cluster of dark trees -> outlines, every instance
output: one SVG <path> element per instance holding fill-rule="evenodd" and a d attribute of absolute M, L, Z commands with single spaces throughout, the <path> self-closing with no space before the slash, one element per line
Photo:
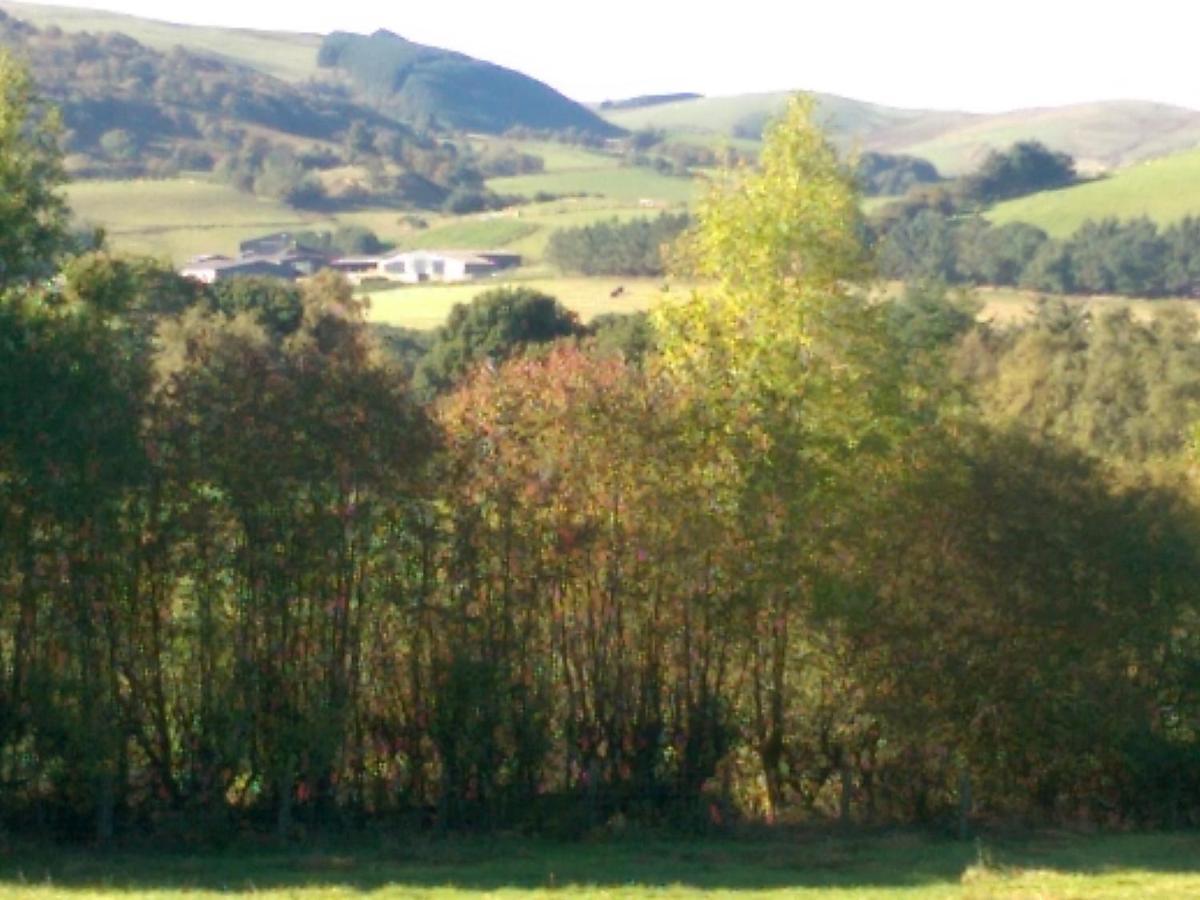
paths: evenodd
<path fill-rule="evenodd" d="M 201 287 L 147 262 L 70 251 L 51 143 L 31 147 L 23 115 L 1 118 L 0 179 L 26 201 L 0 213 L 0 674 L 0 819 L 13 828 L 106 839 L 125 831 L 189 840 L 256 826 L 288 837 L 299 826 L 382 824 L 583 833 L 617 816 L 700 827 L 742 818 L 926 822 L 957 818 L 1177 825 L 1200 823 L 1200 598 L 1200 521 L 1189 433 L 1200 405 L 1195 319 L 1091 319 L 1059 304 L 1012 332 L 988 332 L 945 295 L 914 290 L 891 306 L 868 303 L 848 287 L 863 260 L 850 181 L 798 111 L 769 136 L 761 180 L 706 208 L 703 251 L 748 261 L 707 296 L 663 309 L 654 330 L 608 321 L 604 348 L 548 297 L 501 291 L 455 313 L 429 349 L 427 401 L 381 351 L 348 287 L 328 273 L 301 287 L 252 281 Z M 24 114 L 12 68 L 1 68 L 0 96 Z M 643 349 L 639 366 L 618 352 L 623 341 Z"/>
<path fill-rule="evenodd" d="M 658 276 L 665 272 L 664 249 L 670 246 L 689 227 L 688 213 L 664 213 L 654 218 L 637 218 L 622 222 L 617 219 L 574 228 L 559 229 L 552 234 L 547 246 L 546 259 L 565 271 L 588 275 Z"/>
<path fill-rule="evenodd" d="M 986 207 L 998 201 L 1071 184 L 1077 179 L 1072 159 L 1036 143 L 1020 143 L 1003 152 L 992 152 L 977 171 L 950 184 L 918 187 L 876 212 L 869 223 L 869 238 L 876 246 L 881 275 L 903 281 L 936 279 L 951 284 L 1016 286 L 1052 294 L 1106 294 L 1138 297 L 1195 296 L 1200 290 L 1200 222 L 1190 217 L 1161 230 L 1149 219 L 1087 221 L 1067 239 L 1052 239 L 1038 227 L 1018 222 L 995 227 L 982 214 Z"/>
<path fill-rule="evenodd" d="M 504 177 L 542 173 L 545 169 L 544 159 L 539 155 L 522 151 L 507 144 L 489 145 L 479 156 L 475 166 L 486 177 Z"/>
<path fill-rule="evenodd" d="M 700 144 L 669 140 L 666 132 L 660 129 L 646 128 L 633 132 L 618 143 L 624 165 L 648 168 L 666 176 L 691 177 L 696 169 L 714 168 L 722 166 L 731 167 L 743 161 L 749 161 L 749 155 L 731 147 L 717 148 Z"/>
<path fill-rule="evenodd" d="M 881 196 L 903 196 L 919 186 L 937 184 L 943 180 L 933 164 L 923 159 L 903 154 L 891 154 L 869 151 L 858 156 L 855 168 L 856 180 L 863 195 L 868 197 Z"/>
<path fill-rule="evenodd" d="M 1038 227 L 1022 223 L 994 226 L 978 215 L 948 215 L 935 209 L 922 209 L 911 216 L 890 222 L 878 234 L 879 271 L 886 277 L 901 280 L 939 279 L 952 284 L 1009 285 L 1052 294 L 1097 294 L 1139 297 L 1190 297 L 1200 295 L 1200 220 L 1190 217 L 1161 230 L 1149 219 L 1087 221 L 1067 239 L 1052 239 Z"/>
<path fill-rule="evenodd" d="M 986 205 L 1026 195 L 1068 186 L 1076 181 L 1077 176 L 1073 159 L 1068 154 L 1050 150 L 1038 141 L 1017 142 L 1005 151 L 991 151 L 976 171 L 957 181 L 953 189 L 964 202 L 979 205 Z"/>
<path fill-rule="evenodd" d="M 382 241 L 375 232 L 364 226 L 356 225 L 340 225 L 332 231 L 300 231 L 295 234 L 295 239 L 298 246 L 341 256 L 376 255 L 390 250 L 394 245 Z"/>

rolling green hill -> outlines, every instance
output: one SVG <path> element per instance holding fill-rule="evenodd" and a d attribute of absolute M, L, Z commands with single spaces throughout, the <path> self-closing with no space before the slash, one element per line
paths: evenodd
<path fill-rule="evenodd" d="M 978 165 L 989 150 L 1003 148 L 1022 140 L 1037 140 L 1074 156 L 1083 171 L 1100 171 L 1200 146 L 1200 112 L 1161 104 L 1130 101 L 1119 101 L 1029 110 L 990 115 L 891 108 L 828 95 L 817 95 L 819 115 L 838 142 L 863 149 L 920 156 L 934 163 L 944 175 L 962 174 Z M 693 99 L 641 108 L 601 110 L 607 119 L 628 129 L 659 128 L 674 134 L 715 135 L 745 139 L 760 136 L 764 124 L 780 111 L 789 96 L 788 92 Z"/>
<path fill-rule="evenodd" d="M 318 35 L 182 25 L 113 12 L 54 5 L 39 5 L 0 0 L 0 10 L 40 28 L 57 27 L 69 33 L 88 32 L 92 33 L 119 32 L 150 48 L 165 53 L 178 46 L 225 61 L 239 63 L 269 75 L 291 81 L 303 81 L 318 75 L 317 54 L 322 38 Z"/>
<path fill-rule="evenodd" d="M 119 32 L 71 33 L 51 27 L 38 28 L 0 11 L 0 45 L 27 59 L 41 94 L 60 107 L 67 130 L 64 143 L 68 153 L 82 153 L 123 165 L 144 165 L 147 158 L 167 156 L 182 144 L 206 140 L 213 149 L 235 141 L 230 129 L 253 129 L 259 137 L 271 132 L 308 142 L 340 142 L 353 123 L 389 132 L 400 142 L 416 140 L 412 130 L 331 92 L 308 90 L 244 66 L 176 47 L 168 52 L 159 51 Z M 122 142 L 100 145 L 106 132 L 122 131 Z"/>
<path fill-rule="evenodd" d="M 988 214 L 988 218 L 997 224 L 1019 221 L 1036 225 L 1055 237 L 1068 237 L 1087 219 L 1148 217 L 1163 226 L 1189 215 L 1200 215 L 1200 149 L 1132 165 L 1102 178 L 1065 189 L 1040 193 L 1000 204 Z"/>
<path fill-rule="evenodd" d="M 515 71 L 456 52 L 414 43 L 384 29 L 367 36 L 342 32 L 331 33 L 323 40 L 318 57 L 318 65 L 348 74 L 364 97 L 378 108 L 407 121 L 432 122 L 453 129 L 500 133 L 516 128 L 556 131 L 571 130 L 600 137 L 617 136 L 622 130 L 536 79 Z"/>
<path fill-rule="evenodd" d="M 521 73 L 452 51 L 416 44 L 384 30 L 368 36 L 337 32 L 327 36 L 296 33 L 188 26 L 116 13 L 59 6 L 44 6 L 0 0 L 0 10 L 40 28 L 57 27 L 68 33 L 120 33 L 164 54 L 180 46 L 195 54 L 248 67 L 263 74 L 298 83 L 321 79 L 337 68 L 350 75 L 358 90 L 359 100 L 366 99 L 382 111 L 408 121 L 440 123 L 451 128 L 499 132 L 515 127 L 543 130 L 575 130 L 600 137 L 620 134 L 620 129 L 541 82 Z"/>
<path fill-rule="evenodd" d="M 343 60 L 341 50 L 326 49 L 326 64 L 337 60 L 375 86 L 377 102 L 393 114 L 439 120 L 456 127 L 502 130 L 512 123 L 534 128 L 562 127 L 604 133 L 602 119 L 622 129 L 659 128 L 701 144 L 731 140 L 737 145 L 758 139 L 765 123 L 781 108 L 789 92 L 681 99 L 673 102 L 613 101 L 589 111 L 526 76 L 448 51 L 420 47 L 389 34 L 369 38 L 350 35 L 351 41 L 373 47 L 369 62 Z M 1200 146 L 1200 112 L 1155 103 L 1120 101 L 982 115 L 961 112 L 899 109 L 830 95 L 818 95 L 826 125 L 841 143 L 866 150 L 917 155 L 934 163 L 944 175 L 957 175 L 974 168 L 989 150 L 1003 148 L 1019 140 L 1038 140 L 1075 157 L 1082 171 L 1106 171 Z M 166 52 L 180 45 L 190 52 L 242 65 L 292 82 L 306 82 L 330 73 L 317 64 L 323 42 L 345 43 L 345 37 L 185 26 L 114 13 L 0 0 L 0 8 L 39 27 L 56 26 L 68 32 L 120 32 L 155 50 Z M 519 87 L 515 106 L 511 91 Z"/>
<path fill-rule="evenodd" d="M 606 118 L 626 129 L 658 128 L 677 135 L 719 134 L 728 137 L 750 140 L 759 140 L 766 124 L 782 110 L 792 92 L 772 92 L 724 97 L 703 97 L 634 108 L 610 107 L 601 111 Z M 839 138 L 850 141 L 861 140 L 883 131 L 907 127 L 919 134 L 921 127 L 935 133 L 969 119 L 969 114 L 903 110 L 825 94 L 816 94 L 820 119 L 828 130 Z"/>

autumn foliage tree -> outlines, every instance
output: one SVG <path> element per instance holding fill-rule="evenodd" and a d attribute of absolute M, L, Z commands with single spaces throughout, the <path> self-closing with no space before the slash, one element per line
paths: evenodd
<path fill-rule="evenodd" d="M 735 169 L 700 206 L 679 260 L 698 278 L 696 294 L 641 318 L 585 329 L 551 297 L 519 289 L 490 292 L 456 311 L 411 385 L 383 354 L 350 287 L 330 274 L 298 286 L 257 281 L 197 286 L 150 262 L 96 253 L 60 260 L 32 235 L 2 252 L 10 280 L 0 300 L 0 823 L 22 831 L 106 840 L 127 831 L 198 841 L 259 828 L 289 840 L 309 829 L 363 824 L 452 829 L 524 828 L 575 836 L 627 820 L 699 828 L 742 819 L 971 823 L 974 818 L 1178 825 L 1200 822 L 1197 576 L 1200 552 L 1193 455 L 1195 324 L 1188 316 L 1090 318 L 1050 304 L 1014 331 L 977 327 L 970 305 L 929 284 L 890 304 L 875 297 L 850 174 L 797 101 L 767 137 L 759 166 Z"/>

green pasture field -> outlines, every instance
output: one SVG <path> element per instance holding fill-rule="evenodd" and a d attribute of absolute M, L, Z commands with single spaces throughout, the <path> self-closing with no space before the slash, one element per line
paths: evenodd
<path fill-rule="evenodd" d="M 620 127 L 633 131 L 651 128 L 663 130 L 679 138 L 707 133 L 714 133 L 733 138 L 735 129 L 751 121 L 765 121 L 780 114 L 791 95 L 788 91 L 686 99 L 636 108 L 598 111 L 604 118 Z"/>
<path fill-rule="evenodd" d="M 648 208 L 603 198 L 564 198 L 563 200 L 520 208 L 521 221 L 537 227 L 535 231 L 510 244 L 506 245 L 506 249 L 522 253 L 528 262 L 536 263 L 542 260 L 549 240 L 554 231 L 561 228 L 575 228 L 613 219 L 626 220 L 645 217 L 653 218 L 664 212 L 678 213 L 685 209 L 685 205 L 679 204 Z"/>
<path fill-rule="evenodd" d="M 620 158 L 612 154 L 579 146 L 550 141 L 524 140 L 479 135 L 472 138 L 472 145 L 479 151 L 489 147 L 501 148 L 505 147 L 541 157 L 547 173 L 605 168 L 617 168 L 620 164 Z"/>
<path fill-rule="evenodd" d="M 462 284 L 430 284 L 394 287 L 366 292 L 370 302 L 368 318 L 372 323 L 423 329 L 437 328 L 444 323 L 455 304 L 469 302 L 484 291 L 505 286 L 527 287 L 547 293 L 578 314 L 584 323 L 603 313 L 626 313 L 649 309 L 673 297 L 687 297 L 688 287 L 669 283 L 661 279 L 538 277 L 521 277 L 511 279 L 497 278 Z M 618 297 L 610 296 L 617 287 L 625 288 Z"/>
<path fill-rule="evenodd" d="M 1064 833 L 970 842 L 900 832 L 867 836 L 785 833 L 722 839 L 624 838 L 568 844 L 517 838 L 374 840 L 367 846 L 164 853 L 9 847 L 0 858 L 0 900 L 85 900 L 90 897 L 129 900 L 212 900 L 233 897 L 304 900 L 423 898 L 430 900 L 517 900 L 523 898 L 674 900 L 693 897 L 714 900 L 897 898 L 979 898 L 1182 898 L 1200 896 L 1200 838 L 1195 835 L 1084 836 Z"/>
<path fill-rule="evenodd" d="M 163 180 L 109 181 L 81 181 L 70 184 L 65 194 L 78 222 L 105 227 L 114 250 L 169 258 L 178 264 L 199 253 L 236 253 L 238 241 L 261 234 L 280 230 L 331 227 L 332 219 L 299 213 L 281 203 L 257 198 L 221 184 L 195 177 Z"/>
<path fill-rule="evenodd" d="M 403 235 L 396 242 L 398 247 L 408 249 L 452 248 L 487 249 L 505 248 L 539 230 L 541 226 L 513 215 L 491 214 L 466 218 L 450 219 L 437 226 Z"/>
<path fill-rule="evenodd" d="M 430 284 L 382 288 L 364 291 L 371 303 L 369 318 L 374 323 L 421 329 L 436 328 L 443 324 L 456 303 L 468 303 L 483 291 L 502 286 L 526 286 L 552 295 L 586 321 L 604 313 L 624 313 L 652 309 L 660 303 L 686 298 L 695 285 L 668 279 L 644 279 L 613 277 L 562 277 L 537 266 L 516 273 L 511 277 L 460 284 Z M 979 319 L 999 327 L 1020 323 L 1031 316 L 1039 294 L 1010 288 L 978 288 L 972 292 L 981 305 Z M 1200 312 L 1200 302 L 1173 299 L 1149 300 L 1098 296 L 1061 298 L 1069 302 L 1078 302 L 1097 312 L 1127 308 L 1138 316 L 1151 316 L 1160 311 L 1180 307 Z M 903 290 L 903 285 L 890 283 L 879 286 L 878 297 L 895 297 Z M 610 296 L 618 285 L 625 290 L 617 297 Z"/>
<path fill-rule="evenodd" d="M 1114 217 L 1125 219 L 1146 216 L 1163 225 L 1191 215 L 1200 215 L 1200 149 L 1141 163 L 1117 171 L 1106 177 L 1061 190 L 1043 192 L 1000 204 L 988 213 L 988 219 L 998 224 L 1019 221 L 1036 225 L 1056 237 L 1068 236 L 1087 220 Z"/>
<path fill-rule="evenodd" d="M 568 198 L 549 204 L 526 206 L 497 213 L 478 214 L 467 217 L 450 217 L 432 221 L 428 229 L 392 235 L 386 227 L 372 229 L 404 249 L 458 248 L 465 249 L 502 249 L 521 254 L 526 266 L 537 266 L 542 263 L 550 237 L 556 229 L 578 227 L 612 219 L 625 220 L 640 217 L 654 217 L 664 210 L 659 208 L 643 208 L 599 198 Z M 348 221 L 350 217 L 339 215 L 338 221 Z M 672 211 L 678 211 L 683 207 L 666 207 Z"/>
<path fill-rule="evenodd" d="M 239 241 L 273 231 L 306 229 L 331 230 L 340 225 L 356 224 L 371 229 L 382 239 L 404 249 L 435 248 L 509 249 L 523 254 L 531 264 L 540 262 L 551 233 L 557 228 L 574 227 L 616 217 L 622 219 L 657 215 L 665 209 L 680 209 L 677 203 L 642 207 L 638 202 L 604 197 L 568 198 L 499 212 L 456 217 L 416 212 L 430 223 L 428 228 L 415 230 L 404 222 L 407 211 L 396 209 L 368 209 L 327 214 L 297 212 L 283 204 L 242 193 L 229 186 L 197 176 L 164 180 L 80 181 L 67 186 L 67 197 L 78 223 L 105 227 L 112 247 L 118 251 L 170 259 L 178 265 L 201 253 L 235 254 Z"/>
<path fill-rule="evenodd" d="M 487 186 L 497 193 L 530 197 L 542 192 L 561 195 L 579 193 L 602 196 L 625 202 L 654 201 L 662 203 L 685 203 L 697 198 L 703 179 L 661 175 L 643 167 L 619 167 L 603 166 L 592 169 L 576 169 L 490 179 Z"/>
<path fill-rule="evenodd" d="M 1184 309 L 1200 314 L 1200 303 L 1193 300 L 1168 298 L 1149 299 L 1094 295 L 1074 295 L 1062 296 L 1041 294 L 1016 288 L 984 286 L 968 289 L 967 293 L 980 303 L 978 319 L 998 327 L 1019 324 L 1033 315 L 1037 303 L 1040 297 L 1085 306 L 1090 312 L 1100 314 L 1127 308 L 1136 317 L 1146 318 L 1169 309 Z M 904 284 L 890 281 L 880 286 L 878 296 L 892 298 L 899 296 L 904 291 Z"/>

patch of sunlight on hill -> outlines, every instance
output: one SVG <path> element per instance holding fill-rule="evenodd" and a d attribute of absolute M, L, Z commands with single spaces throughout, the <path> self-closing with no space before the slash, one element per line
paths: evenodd
<path fill-rule="evenodd" d="M 1200 149 L 1134 165 L 1097 180 L 1061 190 L 1040 193 L 998 205 L 986 215 L 996 224 L 1020 221 L 1036 225 L 1056 237 L 1068 236 L 1087 220 L 1108 217 L 1129 218 L 1146 216 L 1163 226 L 1189 215 L 1200 215 Z"/>

